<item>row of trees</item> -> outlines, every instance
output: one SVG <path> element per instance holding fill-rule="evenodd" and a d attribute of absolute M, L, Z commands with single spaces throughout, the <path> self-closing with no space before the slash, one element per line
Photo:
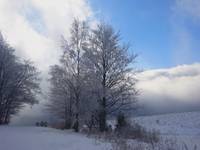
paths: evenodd
<path fill-rule="evenodd" d="M 17 57 L 14 54 L 14 49 L 7 44 L 3 38 L 1 34 L 0 35 L 0 125 L 3 124 L 8 124 L 10 120 L 11 115 L 13 115 L 17 113 L 24 105 L 25 104 L 32 104 L 37 103 L 37 101 L 35 95 L 40 91 L 38 82 L 39 80 L 38 76 L 38 72 L 37 70 L 30 61 L 22 61 Z"/>
<path fill-rule="evenodd" d="M 49 80 L 51 84 L 48 109 L 65 121 L 65 127 L 68 128 L 75 127 L 76 131 L 79 131 L 80 124 L 87 124 L 89 128 L 98 127 L 101 132 L 105 131 L 107 127 L 106 122 L 108 117 L 114 115 L 124 112 L 133 108 L 136 101 L 136 97 L 138 93 L 135 87 L 136 80 L 134 78 L 135 71 L 133 69 L 133 64 L 137 56 L 135 55 L 129 55 L 129 46 L 120 43 L 120 34 L 114 30 L 111 26 L 101 22 L 95 29 L 89 29 L 87 22 L 82 22 L 74 19 L 71 29 L 71 34 L 69 39 L 62 38 L 62 42 L 61 46 L 63 50 L 63 55 L 61 56 L 59 65 L 50 66 L 50 78 Z M 32 104 L 37 103 L 36 96 L 39 91 L 40 93 L 38 71 L 30 61 L 23 61 L 15 56 L 13 48 L 8 45 L 0 34 L 0 124 L 5 124 L 9 123 L 10 117 L 15 114 L 26 104 Z"/>
<path fill-rule="evenodd" d="M 129 54 L 129 46 L 125 44 L 121 44 L 120 38 L 120 34 L 114 30 L 111 26 L 101 22 L 95 29 L 90 29 L 87 24 L 87 22 L 82 22 L 74 19 L 71 29 L 71 36 L 67 41 L 63 36 L 62 41 L 63 56 L 61 56 L 59 65 L 55 65 L 50 68 L 50 81 L 51 85 L 50 94 L 50 101 L 48 108 L 51 112 L 55 114 L 65 121 L 65 127 L 70 129 L 73 125 L 78 132 L 80 124 L 87 124 L 89 128 L 98 127 L 100 131 L 104 132 L 107 128 L 106 122 L 108 117 L 122 112 L 126 112 L 135 106 L 136 98 L 138 93 L 135 87 L 136 81 L 133 75 L 137 72 L 133 68 L 133 64 L 137 56 Z"/>

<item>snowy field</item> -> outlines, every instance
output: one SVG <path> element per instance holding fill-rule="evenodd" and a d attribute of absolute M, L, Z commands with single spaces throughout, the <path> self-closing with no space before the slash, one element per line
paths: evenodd
<path fill-rule="evenodd" d="M 85 135 L 79 133 L 75 133 L 71 131 L 65 131 L 48 128 L 32 127 L 26 127 L 4 126 L 0 126 L 0 150 L 111 150 L 111 145 L 107 143 L 102 143 L 94 139 L 86 137 Z M 172 138 L 180 143 L 184 142 L 193 150 L 195 143 L 200 150 L 200 112 L 190 112 L 188 113 L 182 113 L 162 115 L 151 116 L 145 117 L 139 117 L 134 119 L 143 126 L 150 130 L 155 129 L 160 131 L 162 137 L 166 138 Z"/>
<path fill-rule="evenodd" d="M 102 144 L 94 139 L 88 138 L 85 135 L 77 134 L 71 131 L 65 131 L 48 128 L 32 127 L 24 127 L 0 126 L 0 150 L 108 150 L 110 146 L 110 144 Z"/>
<path fill-rule="evenodd" d="M 166 137 L 174 139 L 181 143 L 183 142 L 187 144 L 189 147 L 193 147 L 195 144 L 197 145 L 199 150 L 200 150 L 200 112 L 187 112 L 183 113 L 176 113 L 172 114 L 158 115 L 142 117 L 138 117 L 134 119 L 137 122 L 149 130 L 155 129 L 159 131 L 164 138 Z"/>

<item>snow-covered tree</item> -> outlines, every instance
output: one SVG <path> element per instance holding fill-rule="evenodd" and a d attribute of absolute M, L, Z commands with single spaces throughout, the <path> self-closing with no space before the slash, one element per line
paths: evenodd
<path fill-rule="evenodd" d="M 50 70 L 50 76 L 51 76 L 49 80 L 51 84 L 50 92 L 49 94 L 50 102 L 47 106 L 49 111 L 65 121 L 65 128 L 71 128 L 73 119 L 73 105 L 74 103 L 72 98 L 71 93 L 69 86 L 68 80 L 68 75 L 65 69 L 57 65 L 53 66 L 52 66 Z"/>
<path fill-rule="evenodd" d="M 84 50 L 87 45 L 87 40 L 88 28 L 86 23 L 75 19 L 72 25 L 70 38 L 67 41 L 64 37 L 62 40 L 62 44 L 63 54 L 60 60 L 60 64 L 61 65 L 52 67 L 52 69 L 50 73 L 51 77 L 51 81 L 53 88 L 50 90 L 54 93 L 50 95 L 54 99 L 58 96 L 63 98 L 56 98 L 57 100 L 58 101 L 65 102 L 66 105 L 64 106 L 68 111 L 65 111 L 66 114 L 69 111 L 73 114 L 75 118 L 74 126 L 76 131 L 80 130 L 79 129 L 79 124 L 80 108 L 80 104 L 83 98 L 83 92 L 84 76 L 82 66 L 82 56 L 84 52 Z M 53 100 L 54 104 L 56 100 Z M 57 102 L 55 103 L 59 103 L 61 102 Z M 68 107 L 69 109 L 66 108 Z"/>
<path fill-rule="evenodd" d="M 129 47 L 121 44 L 119 34 L 115 32 L 111 26 L 102 23 L 94 30 L 88 29 L 86 23 L 75 20 L 72 26 L 70 38 L 67 40 L 63 38 L 62 42 L 63 54 L 60 60 L 60 65 L 56 65 L 51 68 L 50 75 L 51 86 L 50 103 L 50 110 L 54 112 L 71 124 L 74 123 L 77 132 L 79 128 L 80 121 L 84 121 L 91 129 L 93 125 L 99 126 L 100 131 L 106 131 L 106 120 L 108 115 L 111 115 L 131 109 L 135 101 L 137 93 L 135 86 L 136 81 L 134 78 L 135 71 L 133 69 L 133 63 L 136 59 L 136 55 L 129 55 L 128 51 Z"/>
<path fill-rule="evenodd" d="M 9 123 L 10 117 L 18 112 L 24 105 L 25 104 L 32 104 L 37 103 L 36 96 L 36 95 L 39 91 L 39 82 L 38 74 L 37 70 L 30 61 L 22 61 L 17 57 L 14 54 L 14 49 L 9 46 L 5 41 L 1 35 L 0 37 L 0 124 L 5 124 Z"/>
<path fill-rule="evenodd" d="M 133 69 L 133 63 L 136 59 L 136 55 L 129 55 L 129 47 L 121 44 L 120 38 L 120 34 L 115 32 L 113 28 L 107 24 L 101 23 L 93 32 L 90 37 L 89 45 L 84 55 L 85 59 L 85 65 L 87 66 L 89 79 L 93 92 L 91 93 L 95 94 L 97 99 L 93 99 L 99 104 L 99 106 L 97 111 L 100 131 L 106 131 L 106 119 L 108 115 L 119 112 L 125 111 L 132 108 L 133 104 L 135 103 L 135 99 L 138 92 L 135 87 L 136 80 L 134 78 L 135 71 Z"/>

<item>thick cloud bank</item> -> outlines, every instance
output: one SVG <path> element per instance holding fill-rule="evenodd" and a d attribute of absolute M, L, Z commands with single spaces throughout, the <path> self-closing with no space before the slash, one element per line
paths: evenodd
<path fill-rule="evenodd" d="M 151 70 L 145 71 L 138 75 L 139 82 L 138 83 L 138 88 L 140 89 L 141 93 L 139 100 L 140 103 L 145 105 L 145 107 L 151 108 L 157 111 L 163 110 L 167 111 L 163 108 L 166 108 L 169 112 L 171 108 L 171 111 L 178 111 L 186 109 L 190 110 L 194 109 L 198 109 L 200 110 L 200 75 L 200 66 L 199 62 L 194 64 L 190 65 L 183 65 L 172 68 L 166 69 L 161 69 Z"/>
<path fill-rule="evenodd" d="M 92 12 L 86 0 L 0 0 L 0 30 L 8 42 L 16 49 L 16 53 L 21 57 L 30 59 L 35 62 L 41 71 L 47 70 L 49 65 L 56 63 L 59 55 L 60 55 L 59 48 L 59 44 L 60 36 L 63 35 L 68 36 L 70 27 L 74 17 L 79 19 L 84 20 L 92 16 Z"/>

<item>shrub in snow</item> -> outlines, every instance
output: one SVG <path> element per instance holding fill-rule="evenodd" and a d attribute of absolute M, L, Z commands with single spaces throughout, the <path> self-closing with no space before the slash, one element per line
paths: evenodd
<path fill-rule="evenodd" d="M 73 129 L 76 131 L 74 132 L 79 132 L 79 122 L 76 120 L 73 126 Z"/>
<path fill-rule="evenodd" d="M 117 117 L 117 122 L 116 129 L 119 130 L 124 127 L 127 126 L 127 122 L 124 114 L 123 113 L 119 113 Z"/>
<path fill-rule="evenodd" d="M 89 133 L 90 130 L 87 125 L 83 125 L 80 131 L 83 133 Z"/>
<path fill-rule="evenodd" d="M 35 124 L 37 127 L 41 125 L 40 124 L 39 122 L 35 122 L 37 123 Z"/>
<path fill-rule="evenodd" d="M 111 133 L 113 130 L 112 129 L 112 125 L 108 125 L 107 129 L 108 130 L 106 131 Z"/>
<path fill-rule="evenodd" d="M 70 129 L 71 127 L 71 120 L 66 120 L 65 123 L 65 129 Z"/>
<path fill-rule="evenodd" d="M 46 121 L 43 123 L 44 127 L 47 127 L 48 125 L 48 123 Z"/>
<path fill-rule="evenodd" d="M 130 145 L 127 144 L 127 140 L 122 138 L 115 138 L 112 143 L 112 149 L 110 150 L 132 150 Z"/>
<path fill-rule="evenodd" d="M 42 120 L 40 123 L 41 128 L 42 127 L 44 126 L 44 122 Z"/>
<path fill-rule="evenodd" d="M 190 150 L 188 149 L 194 150 L 198 150 L 198 147 L 196 145 L 192 146 L 189 147 L 187 144 L 183 143 L 178 143 L 176 139 L 170 138 L 172 139 L 168 139 L 162 140 L 162 139 L 158 142 L 150 143 L 140 142 L 142 141 L 129 140 L 122 138 L 115 138 L 112 142 L 112 146 L 111 150 Z"/>
<path fill-rule="evenodd" d="M 157 143 L 159 140 L 159 132 L 155 130 L 149 131 L 148 131 L 143 127 L 137 123 L 133 122 L 132 123 L 128 122 L 127 121 L 125 125 L 125 122 L 122 127 L 122 123 L 120 128 L 118 127 L 117 126 L 116 132 L 117 136 L 122 137 L 128 139 L 136 139 L 149 143 Z M 123 119 L 125 118 L 121 119 L 121 120 L 125 120 Z"/>

